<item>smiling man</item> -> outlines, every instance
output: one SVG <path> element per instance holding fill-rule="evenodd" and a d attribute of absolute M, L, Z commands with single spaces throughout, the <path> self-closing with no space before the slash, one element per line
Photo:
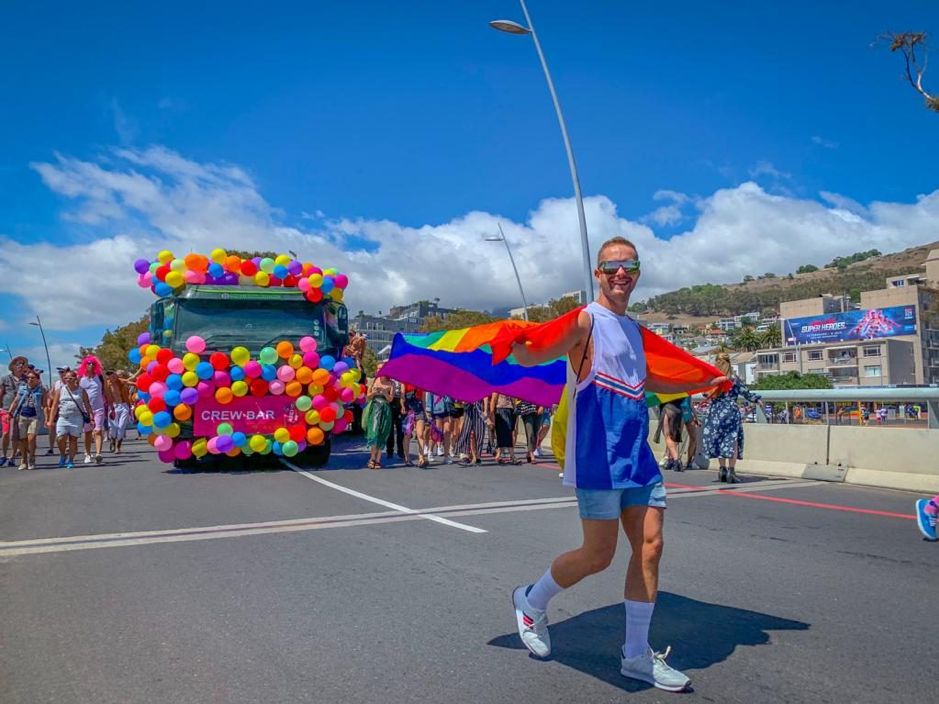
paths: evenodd
<path fill-rule="evenodd" d="M 654 653 L 647 640 L 657 592 L 666 493 L 660 472 L 647 440 L 649 422 L 644 391 L 674 393 L 694 388 L 648 379 L 640 325 L 626 314 L 630 297 L 640 277 L 640 263 L 635 245 L 619 236 L 602 244 L 595 273 L 600 289 L 598 299 L 581 310 L 576 326 L 551 346 L 537 351 L 516 343 L 511 350 L 520 364 L 535 365 L 567 354 L 569 362 L 567 387 L 569 411 L 566 441 L 564 485 L 575 486 L 583 532 L 583 546 L 558 557 L 547 572 L 534 584 L 517 588 L 513 594 L 518 629 L 523 642 L 535 656 L 546 657 L 551 651 L 546 612 L 549 599 L 586 577 L 605 570 L 614 558 L 621 523 L 632 550 L 625 585 L 626 636 L 621 655 L 621 674 L 669 691 L 683 691 L 690 683 L 690 679 L 665 663 L 666 654 Z M 710 381 L 715 386 L 725 378 L 716 376 Z"/>

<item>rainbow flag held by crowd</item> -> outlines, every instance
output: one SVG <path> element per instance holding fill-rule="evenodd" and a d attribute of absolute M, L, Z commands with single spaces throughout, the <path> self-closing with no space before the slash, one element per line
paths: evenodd
<path fill-rule="evenodd" d="M 399 334 L 395 336 L 389 360 L 383 367 L 382 374 L 431 392 L 471 403 L 496 392 L 551 407 L 560 401 L 566 379 L 565 357 L 530 368 L 520 365 L 511 355 L 512 344 L 525 342 L 532 350 L 547 349 L 560 340 L 576 323 L 580 309 L 576 309 L 554 320 L 540 324 L 514 320 L 496 322 L 464 329 L 423 334 Z M 642 327 L 643 345 L 647 363 L 647 378 L 701 385 L 692 392 L 707 390 L 709 380 L 720 374 L 716 369 Z M 647 404 L 654 405 L 685 395 L 647 394 Z"/>

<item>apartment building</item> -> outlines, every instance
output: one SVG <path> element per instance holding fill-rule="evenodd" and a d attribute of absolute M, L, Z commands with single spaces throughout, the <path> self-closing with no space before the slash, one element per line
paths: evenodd
<path fill-rule="evenodd" d="M 925 274 L 912 274 L 888 278 L 884 289 L 862 292 L 859 308 L 853 310 L 844 296 L 828 296 L 782 303 L 780 312 L 783 347 L 757 352 L 756 377 L 793 371 L 828 375 L 835 386 L 939 385 L 939 250 L 933 250 L 926 261 Z"/>
<path fill-rule="evenodd" d="M 352 327 L 358 332 L 366 335 L 366 346 L 381 359 L 387 359 L 395 334 L 399 333 L 414 333 L 419 332 L 422 323 L 408 318 L 397 320 L 391 318 L 361 314 L 352 320 Z"/>
<path fill-rule="evenodd" d="M 757 380 L 768 375 L 792 372 L 827 375 L 835 387 L 917 385 L 915 369 L 914 347 L 912 343 L 894 338 L 878 340 L 819 344 L 760 351 L 756 353 L 755 375 Z"/>

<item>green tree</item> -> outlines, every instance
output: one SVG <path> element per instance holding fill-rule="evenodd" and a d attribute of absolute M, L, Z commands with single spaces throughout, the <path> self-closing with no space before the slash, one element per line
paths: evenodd
<path fill-rule="evenodd" d="M 235 255 L 239 257 L 243 260 L 248 259 L 252 259 L 256 257 L 274 259 L 279 255 L 278 253 L 269 251 L 257 251 L 235 250 L 226 250 L 229 255 Z"/>
<path fill-rule="evenodd" d="M 492 322 L 498 320 L 494 316 L 480 311 L 461 310 L 452 313 L 445 319 L 440 316 L 429 316 L 425 319 L 421 329 L 422 332 L 434 332 L 444 330 L 456 330 Z"/>
<path fill-rule="evenodd" d="M 819 374 L 801 374 L 797 372 L 789 372 L 785 374 L 765 376 L 750 387 L 756 390 L 780 390 L 803 389 L 829 389 L 833 388 L 831 380 L 826 376 Z"/>
<path fill-rule="evenodd" d="M 760 337 L 751 326 L 745 326 L 735 333 L 731 341 L 731 346 L 736 350 L 754 351 L 760 348 L 761 341 Z"/>
<path fill-rule="evenodd" d="M 532 322 L 545 322 L 559 317 L 579 307 L 579 304 L 574 296 L 566 296 L 559 299 L 553 299 L 545 306 L 540 306 L 529 308 L 529 320 Z"/>
<path fill-rule="evenodd" d="M 104 334 L 100 343 L 96 346 L 91 348 L 81 347 L 76 357 L 79 361 L 91 353 L 98 358 L 106 370 L 128 369 L 133 366 L 128 358 L 128 354 L 132 349 L 137 347 L 137 339 L 140 334 L 148 330 L 150 320 L 148 313 L 137 321 L 127 324 L 112 331 L 108 329 Z"/>
<path fill-rule="evenodd" d="M 775 348 L 781 346 L 782 340 L 781 328 L 777 325 L 773 325 L 764 331 L 760 337 L 760 343 L 762 348 Z"/>
<path fill-rule="evenodd" d="M 746 275 L 742 278 L 744 283 L 752 282 L 755 278 L 751 275 Z"/>
<path fill-rule="evenodd" d="M 374 351 L 367 347 L 366 348 L 362 360 L 362 368 L 368 378 L 372 378 L 374 376 L 378 362 L 378 359 Z"/>
<path fill-rule="evenodd" d="M 819 270 L 819 267 L 811 264 L 806 264 L 799 267 L 796 272 L 798 274 L 802 274 L 814 272 Z"/>

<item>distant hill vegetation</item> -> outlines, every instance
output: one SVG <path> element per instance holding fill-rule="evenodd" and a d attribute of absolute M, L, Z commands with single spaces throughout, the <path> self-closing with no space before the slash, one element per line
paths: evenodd
<path fill-rule="evenodd" d="M 757 277 L 747 276 L 742 284 L 717 285 L 707 284 L 688 287 L 656 296 L 630 306 L 633 312 L 661 313 L 666 315 L 715 316 L 741 315 L 758 310 L 767 314 L 778 311 L 781 302 L 811 298 L 824 294 L 849 295 L 856 301 L 860 301 L 860 292 L 884 288 L 886 278 L 920 272 L 930 250 L 939 247 L 938 242 L 913 248 L 894 254 L 883 255 L 876 249 L 836 258 L 822 269 L 810 264 L 801 266 L 795 274 L 782 275 L 767 273 Z"/>

